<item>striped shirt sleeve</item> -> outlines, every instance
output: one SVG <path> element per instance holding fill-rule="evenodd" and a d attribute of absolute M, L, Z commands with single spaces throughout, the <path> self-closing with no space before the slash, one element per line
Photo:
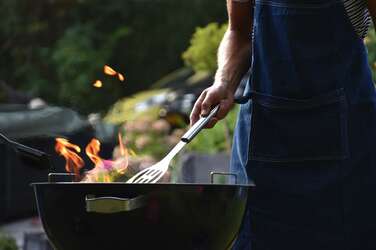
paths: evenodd
<path fill-rule="evenodd" d="M 344 6 L 346 10 L 348 16 L 357 34 L 362 38 L 363 38 L 367 35 L 369 28 L 371 24 L 371 17 L 367 8 L 367 5 L 366 0 L 343 0 L 344 2 Z"/>

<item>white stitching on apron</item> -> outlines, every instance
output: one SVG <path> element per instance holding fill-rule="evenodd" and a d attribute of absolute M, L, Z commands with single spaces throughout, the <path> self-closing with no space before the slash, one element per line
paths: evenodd
<path fill-rule="evenodd" d="M 340 3 L 343 4 L 343 0 L 323 1 L 319 3 L 286 3 L 276 2 L 272 0 L 256 0 L 255 2 L 258 4 L 263 5 L 267 5 L 277 7 L 295 8 L 310 9 L 318 9 L 332 6 Z"/>

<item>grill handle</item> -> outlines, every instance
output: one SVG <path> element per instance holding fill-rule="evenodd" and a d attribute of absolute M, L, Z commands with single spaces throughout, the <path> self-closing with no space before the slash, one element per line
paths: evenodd
<path fill-rule="evenodd" d="M 215 176 L 222 176 L 233 177 L 235 181 L 235 184 L 239 184 L 238 183 L 237 177 L 238 178 L 237 174 L 225 172 L 210 172 L 210 176 L 211 184 L 214 184 L 214 180 Z"/>
<path fill-rule="evenodd" d="M 4 134 L 0 133 L 0 141 L 4 142 L 11 147 L 16 151 L 17 155 L 21 161 L 25 163 L 25 165 L 33 168 L 41 170 L 50 169 L 51 165 L 50 158 L 50 156 L 46 153 L 37 149 L 33 148 L 27 146 L 14 141 L 5 136 Z"/>
<path fill-rule="evenodd" d="M 126 212 L 132 211 L 142 207 L 146 206 L 147 202 L 147 196 L 141 195 L 131 199 L 115 197 L 96 197 L 93 195 L 88 195 L 85 197 L 86 207 L 86 212 L 90 213 L 111 214 Z"/>
<path fill-rule="evenodd" d="M 207 116 L 203 117 L 202 117 L 185 133 L 181 139 L 182 142 L 188 143 L 198 134 L 217 113 L 220 107 L 219 103 L 218 105 L 213 108 Z"/>

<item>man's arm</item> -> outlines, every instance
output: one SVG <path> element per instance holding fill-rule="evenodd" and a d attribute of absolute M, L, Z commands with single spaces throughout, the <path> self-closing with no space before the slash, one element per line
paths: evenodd
<path fill-rule="evenodd" d="M 218 53 L 218 69 L 215 76 L 215 82 L 222 82 L 226 84 L 228 89 L 234 93 L 241 79 L 248 69 L 250 64 L 250 48 L 251 44 L 250 37 L 252 29 L 253 14 L 250 0 L 227 0 L 227 5 L 229 20 L 229 26 L 220 45 Z"/>
<path fill-rule="evenodd" d="M 229 19 L 229 26 L 221 42 L 218 52 L 218 68 L 216 72 L 214 82 L 212 86 L 203 91 L 195 104 L 191 114 L 191 124 L 193 124 L 199 119 L 200 115 L 204 115 L 208 114 L 213 106 L 220 103 L 220 109 L 217 114 L 215 119 L 209 123 L 208 127 L 212 127 L 219 119 L 223 119 L 227 114 L 233 104 L 233 96 L 241 79 L 248 69 L 250 65 L 251 49 L 251 35 L 253 23 L 252 0 L 227 0 L 227 8 Z"/>
<path fill-rule="evenodd" d="M 376 25 L 376 0 L 369 0 L 367 2 L 368 4 L 368 8 L 372 18 L 374 25 Z M 376 26 L 375 27 L 376 29 Z"/>

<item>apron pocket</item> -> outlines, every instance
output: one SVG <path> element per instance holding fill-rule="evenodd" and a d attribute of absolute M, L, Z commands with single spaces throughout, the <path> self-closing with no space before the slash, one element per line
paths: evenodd
<path fill-rule="evenodd" d="M 341 160 L 348 157 L 347 112 L 347 105 L 346 98 L 343 88 L 338 90 L 308 99 L 292 99 L 272 96 L 256 92 L 253 92 L 253 111 L 251 131 L 250 154 L 250 160 L 277 162 L 306 161 L 317 160 Z"/>

